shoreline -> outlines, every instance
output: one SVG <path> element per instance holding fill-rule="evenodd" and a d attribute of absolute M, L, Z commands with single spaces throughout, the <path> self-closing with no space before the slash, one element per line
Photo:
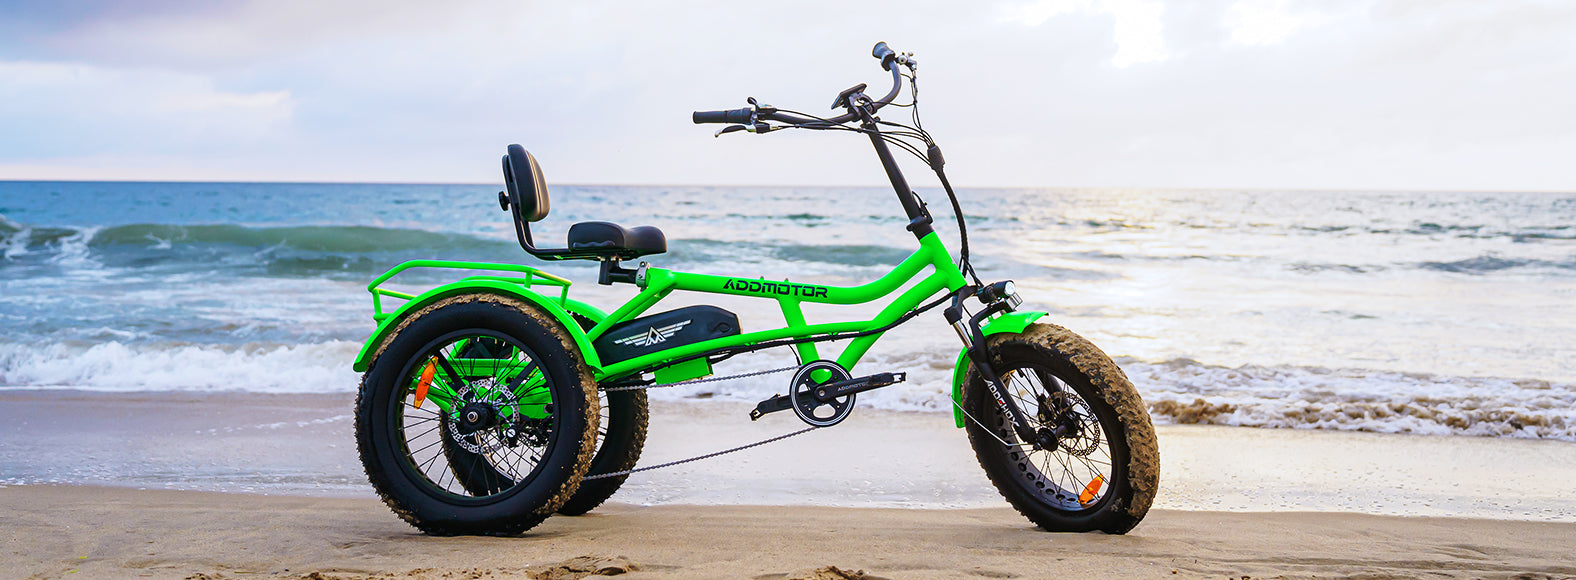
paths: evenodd
<path fill-rule="evenodd" d="M 554 517 L 520 537 L 428 537 L 400 521 L 377 499 L 239 496 L 224 493 L 73 486 L 17 486 L 0 488 L 0 547 L 8 557 L 7 577 L 290 578 L 579 578 L 563 572 L 576 567 L 622 569 L 628 578 L 832 578 L 826 567 L 865 572 L 870 578 L 1024 578 L 1113 573 L 1128 577 L 1357 577 L 1538 578 L 1576 575 L 1570 552 L 1576 544 L 1576 524 L 1304 512 L 1257 513 L 1156 510 L 1129 535 L 1043 533 L 1008 508 L 958 510 L 776 506 L 608 505 L 582 517 Z"/>
<path fill-rule="evenodd" d="M 373 498 L 355 453 L 351 394 L 301 395 L 229 393 L 110 393 L 71 391 L 0 391 L 0 485 L 71 484 L 314 497 Z M 1163 463 L 1156 509 L 1245 512 L 1318 512 L 1575 522 L 1576 444 L 1560 441 L 1179 425 L 1157 426 Z M 942 414 L 861 409 L 837 427 L 721 457 L 634 475 L 611 500 L 636 505 L 753 505 L 946 509 L 1004 507 L 1004 503 L 979 468 L 964 435 Z M 639 464 L 654 465 L 795 431 L 803 425 L 787 413 L 749 422 L 747 404 L 724 401 L 654 401 L 648 442 Z"/>

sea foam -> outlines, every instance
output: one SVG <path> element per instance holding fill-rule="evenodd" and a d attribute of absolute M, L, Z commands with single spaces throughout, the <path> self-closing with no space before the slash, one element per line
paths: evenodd
<path fill-rule="evenodd" d="M 1229 368 L 1180 359 L 1157 363 L 1125 360 L 1120 363 L 1143 397 L 1157 424 L 1209 424 L 1267 428 L 1328 429 L 1371 432 L 1557 439 L 1576 441 L 1576 385 L 1527 380 L 1285 366 L 1246 366 Z M 337 340 L 295 345 L 158 345 L 109 342 L 89 346 L 0 344 L 0 388 L 64 388 L 97 391 L 240 391 L 274 393 L 352 393 L 361 377 L 349 367 L 360 346 L 353 342 Z M 952 356 L 941 352 L 871 356 L 855 373 L 904 370 L 910 374 L 906 383 L 860 395 L 858 406 L 908 412 L 951 413 Z M 729 380 L 651 388 L 652 399 L 755 402 L 785 391 L 791 371 Z M 768 357 L 719 365 L 718 376 L 775 369 L 795 364 L 787 357 Z"/>

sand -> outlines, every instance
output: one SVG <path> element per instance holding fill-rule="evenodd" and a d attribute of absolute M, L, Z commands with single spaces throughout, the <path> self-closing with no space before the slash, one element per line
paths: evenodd
<path fill-rule="evenodd" d="M 1576 576 L 1576 447 L 1568 442 L 1162 425 L 1162 487 L 1155 510 L 1130 536 L 1044 534 L 1005 506 L 974 463 L 965 439 L 944 414 L 859 411 L 843 425 L 735 455 L 635 476 L 610 504 L 583 518 L 555 517 L 519 538 L 436 538 L 419 535 L 372 497 L 355 455 L 347 395 L 125 394 L 60 391 L 0 391 L 0 578 L 471 578 L 573 578 L 598 569 L 638 578 L 744 578 L 837 577 L 830 568 L 885 578 L 1071 578 L 1094 574 L 1136 577 L 1544 578 Z M 748 422 L 744 403 L 683 401 L 656 403 L 644 465 L 684 457 L 797 429 L 788 416 Z"/>
<path fill-rule="evenodd" d="M 1156 511 L 1130 535 L 1050 534 L 1031 528 L 1011 509 L 940 510 L 812 507 L 609 505 L 586 517 L 555 517 L 522 537 L 425 537 L 392 516 L 378 500 L 296 497 L 75 486 L 13 486 L 0 491 L 0 552 L 8 563 L 0 576 L 15 578 L 369 578 L 499 578 L 578 577 L 562 569 L 602 569 L 632 578 L 781 578 L 837 569 L 885 578 L 1183 577 L 1506 578 L 1576 577 L 1576 524 L 1321 513 L 1243 513 Z"/>
<path fill-rule="evenodd" d="M 295 495 L 373 498 L 355 451 L 350 394 L 276 395 L 237 393 L 96 393 L 60 390 L 0 391 L 0 485 L 55 483 Z M 1156 508 L 1196 511 L 1329 511 L 1377 514 L 1576 522 L 1576 444 L 1560 441 L 1174 425 L 1158 427 L 1163 473 Z M 963 433 L 943 413 L 903 413 L 860 408 L 841 425 L 736 454 L 640 474 L 629 479 L 614 500 L 633 504 L 814 505 L 850 507 L 985 508 L 1005 505 L 979 468 Z M 713 400 L 653 402 L 650 436 L 640 464 L 651 466 L 798 430 L 804 425 L 787 412 L 749 422 L 749 404 Z"/>

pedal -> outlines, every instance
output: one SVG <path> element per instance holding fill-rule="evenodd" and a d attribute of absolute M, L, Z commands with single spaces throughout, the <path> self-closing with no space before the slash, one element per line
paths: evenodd
<path fill-rule="evenodd" d="M 752 421 L 757 420 L 763 416 L 770 413 L 787 410 L 791 408 L 791 404 L 789 398 L 784 395 L 774 395 L 774 396 L 759 403 L 755 409 L 750 412 L 749 416 Z"/>

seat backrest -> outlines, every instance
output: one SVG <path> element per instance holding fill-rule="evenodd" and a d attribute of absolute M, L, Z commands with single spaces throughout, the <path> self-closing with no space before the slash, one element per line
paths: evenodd
<path fill-rule="evenodd" d="M 510 144 L 507 153 L 502 159 L 503 170 L 510 203 L 516 222 L 534 222 L 542 220 L 548 215 L 550 208 L 549 194 L 540 166 L 532 155 L 518 144 Z"/>

